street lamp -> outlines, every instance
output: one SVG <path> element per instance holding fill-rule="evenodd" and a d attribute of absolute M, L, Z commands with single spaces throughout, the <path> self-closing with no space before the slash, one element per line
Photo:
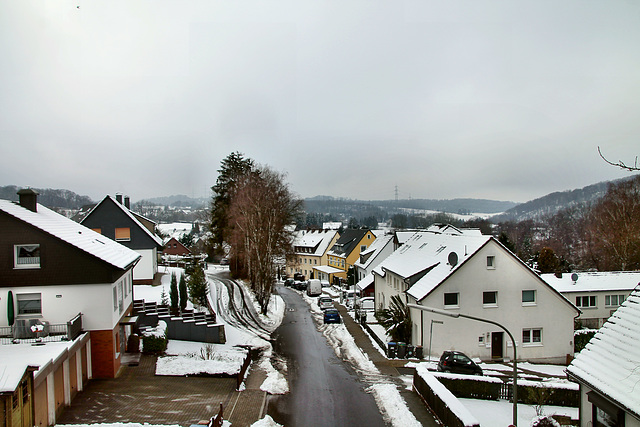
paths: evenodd
<path fill-rule="evenodd" d="M 495 325 L 499 327 L 505 331 L 511 339 L 513 350 L 513 396 L 513 409 L 512 422 L 513 426 L 517 426 L 517 357 L 516 344 L 512 334 L 506 327 L 492 320 L 472 316 L 460 313 L 450 312 L 445 310 L 414 304 L 407 304 L 408 307 L 437 314 L 439 314 L 455 318 L 461 317 Z"/>
<path fill-rule="evenodd" d="M 430 330 L 429 347 L 429 351 L 428 353 L 429 357 L 429 361 L 431 361 L 432 334 L 433 329 L 433 325 L 434 323 L 439 324 L 444 324 L 444 322 L 442 321 L 435 320 L 431 319 Z"/>

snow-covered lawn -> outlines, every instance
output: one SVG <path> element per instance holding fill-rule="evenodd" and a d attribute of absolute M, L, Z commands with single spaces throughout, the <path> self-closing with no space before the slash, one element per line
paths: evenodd
<path fill-rule="evenodd" d="M 511 424 L 513 418 L 512 414 L 513 408 L 513 403 L 503 400 L 496 401 L 475 399 L 461 398 L 458 399 L 467 410 L 479 421 L 480 425 L 484 427 L 499 426 L 507 426 Z M 534 407 L 530 405 L 518 404 L 518 426 L 529 426 L 536 415 Z M 578 419 L 578 408 L 554 406 L 543 406 L 542 410 L 545 415 L 564 415 L 571 416 L 572 419 Z"/>

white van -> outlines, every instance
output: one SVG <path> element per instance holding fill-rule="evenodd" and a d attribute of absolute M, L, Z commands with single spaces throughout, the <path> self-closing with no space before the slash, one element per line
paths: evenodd
<path fill-rule="evenodd" d="M 307 295 L 310 296 L 318 296 L 322 294 L 322 288 L 321 281 L 318 279 L 310 279 L 308 282 L 307 291 Z"/>

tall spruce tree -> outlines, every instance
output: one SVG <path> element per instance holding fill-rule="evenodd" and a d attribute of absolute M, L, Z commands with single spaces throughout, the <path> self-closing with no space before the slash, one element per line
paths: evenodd
<path fill-rule="evenodd" d="M 237 152 L 233 152 L 221 161 L 221 167 L 218 171 L 219 174 L 215 185 L 211 188 L 214 194 L 212 199 L 209 224 L 212 235 L 210 242 L 210 246 L 216 251 L 221 252 L 223 243 L 225 239 L 229 222 L 228 217 L 229 208 L 234 190 L 241 177 L 246 175 L 253 170 L 255 166 L 253 160 L 244 157 L 243 153 Z"/>
<path fill-rule="evenodd" d="M 179 298 L 180 310 L 185 310 L 187 305 L 188 298 L 188 294 L 185 276 L 184 274 L 181 274 L 179 282 Z"/>
<path fill-rule="evenodd" d="M 170 293 L 170 305 L 172 310 L 175 311 L 178 309 L 179 305 L 179 295 L 177 279 L 175 272 L 173 272 L 171 276 Z"/>

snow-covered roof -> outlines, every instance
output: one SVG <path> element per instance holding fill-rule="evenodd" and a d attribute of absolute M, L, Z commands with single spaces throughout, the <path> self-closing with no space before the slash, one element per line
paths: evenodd
<path fill-rule="evenodd" d="M 395 233 L 396 237 L 397 240 L 400 245 L 404 244 L 410 237 L 414 235 L 417 231 L 413 230 L 414 231 L 398 231 Z"/>
<path fill-rule="evenodd" d="M 366 250 L 360 252 L 360 256 L 359 260 L 354 263 L 354 265 L 363 268 L 367 268 L 376 258 L 378 253 L 384 249 L 388 244 L 392 243 L 393 235 L 382 235 L 377 237 Z M 365 261 L 361 262 L 364 257 Z"/>
<path fill-rule="evenodd" d="M 558 291 L 562 293 L 575 292 L 615 291 L 631 291 L 640 284 L 640 272 L 635 271 L 633 272 L 589 272 L 565 273 L 559 278 L 554 274 L 541 274 L 542 279 Z"/>
<path fill-rule="evenodd" d="M 158 246 L 162 246 L 163 243 L 161 238 L 152 232 L 140 222 L 134 213 L 129 209 L 110 195 L 106 195 L 104 199 L 95 206 L 85 217 L 83 221 L 106 200 L 109 199 L 117 206 L 149 236 Z"/>
<path fill-rule="evenodd" d="M 72 245 L 120 269 L 125 269 L 142 256 L 138 253 L 102 235 L 39 204 L 35 212 L 25 208 L 16 203 L 6 200 L 0 200 L 0 210 Z"/>
<path fill-rule="evenodd" d="M 390 271 L 406 279 L 428 270 L 428 272 L 408 289 L 407 293 L 418 300 L 422 299 L 444 280 L 454 272 L 470 257 L 491 239 L 491 236 L 479 235 L 447 234 L 425 231 L 415 233 L 403 245 L 376 267 L 373 272 L 381 276 L 385 276 L 386 272 Z M 454 266 L 449 263 L 453 252 L 456 256 Z"/>
<path fill-rule="evenodd" d="M 640 338 L 640 287 L 636 287 L 622 305 L 615 311 L 582 351 L 578 353 L 567 369 L 570 376 L 617 403 L 640 420 L 640 352 L 640 347 L 637 342 Z"/>
<path fill-rule="evenodd" d="M 174 237 L 179 240 L 183 235 L 190 233 L 193 227 L 193 223 L 172 222 L 174 223 L 167 223 L 157 224 L 157 228 L 164 234 L 170 237 Z"/>
<path fill-rule="evenodd" d="M 356 284 L 356 288 L 360 290 L 364 290 L 374 282 L 374 278 L 373 273 L 369 273 L 359 281 Z"/>
<path fill-rule="evenodd" d="M 298 248 L 300 247 L 313 249 L 312 255 L 322 256 L 325 253 L 331 242 L 337 233 L 337 230 L 301 230 L 296 232 L 293 244 L 294 248 Z"/>
<path fill-rule="evenodd" d="M 320 265 L 318 266 L 314 266 L 313 269 L 328 274 L 344 273 L 344 270 L 343 270 L 325 265 Z"/>

